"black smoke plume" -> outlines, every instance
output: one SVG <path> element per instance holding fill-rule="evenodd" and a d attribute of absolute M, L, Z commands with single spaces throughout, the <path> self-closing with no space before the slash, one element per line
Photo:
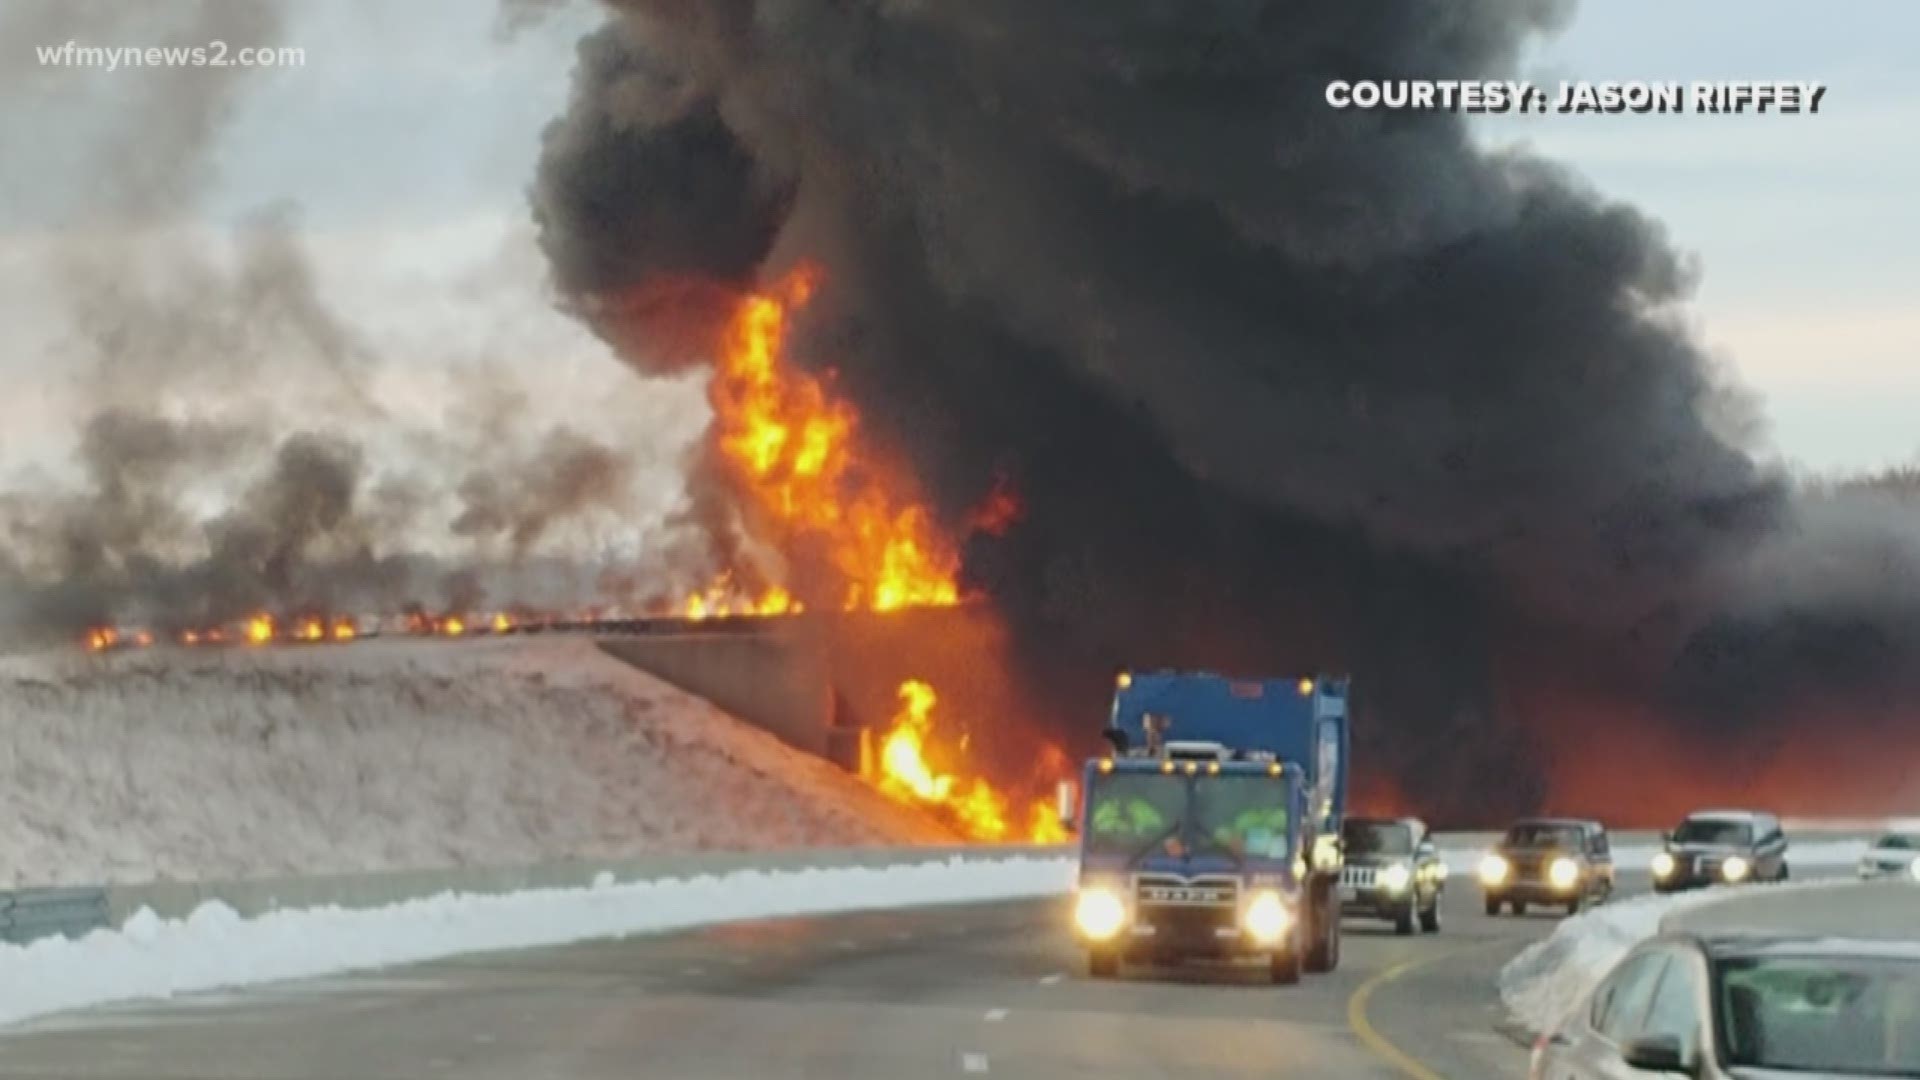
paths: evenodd
<path fill-rule="evenodd" d="M 581 43 L 572 108 L 550 130 L 534 203 L 547 254 L 578 309 L 643 371 L 671 368 L 700 305 L 649 302 L 738 286 L 804 260 L 824 266 L 826 286 L 803 326 L 802 361 L 835 367 L 873 434 L 914 465 L 952 523 L 1005 472 L 1028 504 L 1018 528 L 969 548 L 968 571 L 1012 620 L 1031 697 L 1052 722 L 1091 740 L 1113 669 L 1128 665 L 1200 665 L 1253 672 L 1352 668 L 1369 704 L 1360 735 L 1364 783 L 1444 819 L 1485 818 L 1539 806 L 1569 769 L 1568 739 L 1622 709 L 1679 738 L 1803 732 L 1808 713 L 1784 705 L 1818 678 L 1828 704 L 1913 683 L 1913 638 L 1887 610 L 1913 611 L 1911 586 L 1876 596 L 1846 564 L 1809 576 L 1836 516 L 1895 548 L 1889 558 L 1915 565 L 1893 519 L 1859 520 L 1852 506 L 1797 506 L 1786 481 L 1755 463 L 1748 401 L 1719 378 L 1674 316 L 1694 276 L 1654 222 L 1543 160 L 1478 148 L 1459 114 L 1334 112 L 1322 97 L 1329 79 L 1493 78 L 1514 73 L 1523 44 L 1565 18 L 1567 5 L 1536 0 L 1393 4 L 1216 0 L 973 0 L 967 3 L 624 0 L 609 23 Z"/>

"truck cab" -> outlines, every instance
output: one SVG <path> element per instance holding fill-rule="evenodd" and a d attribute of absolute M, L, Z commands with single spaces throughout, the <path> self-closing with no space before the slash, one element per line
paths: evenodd
<path fill-rule="evenodd" d="M 1235 680 L 1204 673 L 1121 675 L 1106 736 L 1114 753 L 1085 765 L 1079 801 L 1079 881 L 1074 922 L 1094 978 L 1113 977 L 1126 961 L 1176 962 L 1190 958 L 1263 958 L 1277 983 L 1297 982 L 1302 971 L 1329 972 L 1338 963 L 1338 836 L 1340 808 L 1344 805 L 1345 685 L 1340 679 Z"/>

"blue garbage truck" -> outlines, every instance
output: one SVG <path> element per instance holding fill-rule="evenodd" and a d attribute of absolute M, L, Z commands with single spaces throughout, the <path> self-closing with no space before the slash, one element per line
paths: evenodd
<path fill-rule="evenodd" d="M 1119 675 L 1105 736 L 1112 752 L 1085 764 L 1073 822 L 1079 843 L 1079 872 L 1072 919 L 1093 978 L 1115 978 L 1125 963 L 1177 963 L 1192 958 L 1265 960 L 1275 983 L 1295 984 L 1304 972 L 1325 973 L 1337 967 L 1340 949 L 1341 826 L 1347 798 L 1348 678 L 1337 676 L 1240 679 L 1210 673 L 1130 672 Z"/>

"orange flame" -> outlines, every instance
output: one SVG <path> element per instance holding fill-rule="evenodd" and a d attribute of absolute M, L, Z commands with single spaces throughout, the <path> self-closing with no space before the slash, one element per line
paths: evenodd
<path fill-rule="evenodd" d="M 327 629 L 322 620 L 315 618 L 307 618 L 299 621 L 291 632 L 295 640 L 303 642 L 317 642 L 325 640 L 327 636 Z"/>
<path fill-rule="evenodd" d="M 358 630 L 352 622 L 344 619 L 334 621 L 330 629 L 330 637 L 337 642 L 347 642 L 356 639 L 358 635 Z"/>
<path fill-rule="evenodd" d="M 463 619 L 457 616 L 449 616 L 441 622 L 439 629 L 444 635 L 455 637 L 463 635 L 467 628 Z"/>
<path fill-rule="evenodd" d="M 847 402 L 833 397 L 822 380 L 790 366 L 784 356 L 792 313 L 811 298 L 818 274 L 803 268 L 770 290 L 750 294 L 739 304 L 725 334 L 709 397 L 716 416 L 716 445 L 785 549 L 818 552 L 843 582 L 840 606 L 849 609 L 893 610 L 909 606 L 952 605 L 959 600 L 957 550 L 938 533 L 931 515 L 911 498 L 909 484 L 860 453 L 858 412 Z M 786 614 L 799 608 L 789 591 L 778 586 L 748 597 L 725 575 L 683 604 L 685 615 L 695 619 L 728 614 Z"/>
<path fill-rule="evenodd" d="M 119 638 L 118 631 L 112 628 L 96 628 L 86 633 L 85 644 L 89 651 L 100 652 L 113 648 L 118 644 Z"/>
<path fill-rule="evenodd" d="M 245 626 L 245 637 L 250 644 L 259 645 L 271 642 L 275 636 L 276 630 L 274 621 L 270 615 L 261 614 L 249 619 Z"/>
<path fill-rule="evenodd" d="M 493 633 L 502 634 L 509 632 L 513 627 L 513 620 L 507 615 L 503 613 L 493 615 L 491 622 L 491 629 Z"/>
<path fill-rule="evenodd" d="M 861 762 L 864 778 L 895 800 L 931 809 L 973 840 L 999 842 L 1024 838 L 1017 833 L 1011 799 L 982 778 L 962 780 L 935 763 L 941 757 L 964 758 L 966 741 L 964 735 L 951 747 L 935 746 L 937 733 L 933 715 L 939 698 L 929 683 L 910 679 L 899 686 L 900 709 L 873 760 Z M 1039 843 L 1056 842 L 1065 838 L 1050 804 L 1042 799 L 1028 807 L 1023 837 Z"/>

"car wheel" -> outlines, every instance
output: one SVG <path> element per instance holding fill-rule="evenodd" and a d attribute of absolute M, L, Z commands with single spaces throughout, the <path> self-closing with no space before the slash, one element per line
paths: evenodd
<path fill-rule="evenodd" d="M 1430 906 L 1421 912 L 1420 919 L 1421 929 L 1427 933 L 1438 933 L 1441 928 L 1441 894 L 1435 893 Z"/>
<path fill-rule="evenodd" d="M 1789 880 L 1789 868 L 1787 863 L 1783 861 L 1775 881 L 1785 882 Z"/>
<path fill-rule="evenodd" d="M 1503 903 L 1498 897 L 1489 895 L 1484 899 L 1484 910 L 1487 917 L 1497 917 L 1500 915 Z"/>
<path fill-rule="evenodd" d="M 1411 935 L 1415 930 L 1417 901 L 1410 896 L 1408 901 L 1395 917 L 1395 933 L 1402 936 Z"/>
<path fill-rule="evenodd" d="M 1565 902 L 1565 912 L 1568 917 L 1576 916 L 1581 913 L 1585 905 L 1584 898 L 1577 896 Z"/>

